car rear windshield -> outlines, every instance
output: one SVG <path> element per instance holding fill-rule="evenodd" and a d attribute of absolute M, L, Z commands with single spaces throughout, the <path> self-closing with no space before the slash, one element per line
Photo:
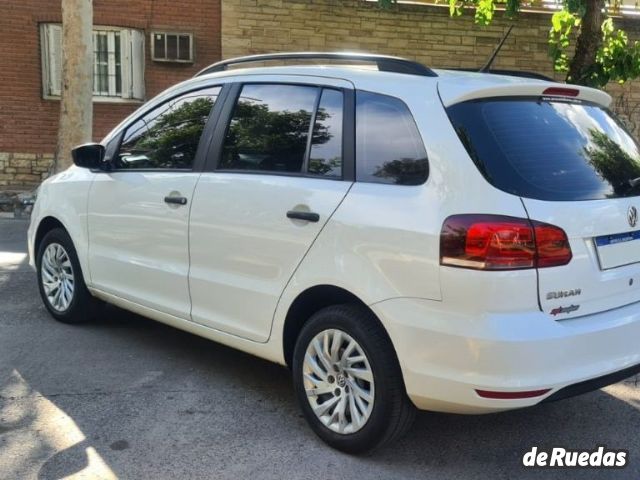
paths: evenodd
<path fill-rule="evenodd" d="M 492 98 L 465 102 L 448 107 L 448 115 L 460 139 L 478 168 L 490 183 L 501 190 L 527 198 L 556 201 L 589 200 L 640 195 L 640 151 L 637 143 L 619 122 L 605 109 L 595 104 L 542 98 Z"/>

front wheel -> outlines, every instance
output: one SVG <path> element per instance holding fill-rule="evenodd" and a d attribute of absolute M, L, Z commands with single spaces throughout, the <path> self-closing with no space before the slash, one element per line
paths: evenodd
<path fill-rule="evenodd" d="M 415 414 L 415 408 L 407 398 L 401 373 L 394 350 L 388 337 L 380 324 L 366 308 L 355 305 L 338 305 L 325 308 L 313 315 L 302 329 L 295 347 L 293 361 L 294 388 L 305 417 L 316 434 L 332 447 L 350 453 L 360 453 L 375 449 L 403 434 L 410 426 Z"/>
<path fill-rule="evenodd" d="M 41 297 L 46 308 L 56 320 L 66 323 L 79 323 L 87 321 L 93 316 L 97 301 L 91 296 L 85 284 L 75 248 L 67 232 L 62 228 L 50 230 L 43 238 L 39 246 L 36 259 L 38 282 Z"/>

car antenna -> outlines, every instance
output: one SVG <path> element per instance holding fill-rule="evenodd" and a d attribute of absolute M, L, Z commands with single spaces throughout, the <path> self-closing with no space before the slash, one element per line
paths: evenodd
<path fill-rule="evenodd" d="M 512 23 L 508 29 L 497 46 L 496 47 L 487 61 L 478 71 L 482 73 L 486 73 L 490 71 L 491 66 L 501 49 L 503 45 L 509 36 L 514 26 Z"/>

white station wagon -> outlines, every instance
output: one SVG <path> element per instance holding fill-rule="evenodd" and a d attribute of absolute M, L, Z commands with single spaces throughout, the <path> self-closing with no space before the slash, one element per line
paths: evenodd
<path fill-rule="evenodd" d="M 82 145 L 73 151 L 75 166 L 46 180 L 40 188 L 29 231 L 29 250 L 45 306 L 56 320 L 75 324 L 89 319 L 99 300 L 290 367 L 299 404 L 313 430 L 332 447 L 362 453 L 397 437 L 409 427 L 416 409 L 462 413 L 484 413 L 526 407 L 596 389 L 640 372 L 640 197 L 640 151 L 637 143 L 607 109 L 612 99 L 602 91 L 532 78 L 432 69 L 400 58 L 359 54 L 296 53 L 246 57 L 220 62 L 152 99 L 115 128 L 100 144 Z M 319 60 L 331 65 L 297 65 L 228 69 L 232 66 L 261 60 Z"/>

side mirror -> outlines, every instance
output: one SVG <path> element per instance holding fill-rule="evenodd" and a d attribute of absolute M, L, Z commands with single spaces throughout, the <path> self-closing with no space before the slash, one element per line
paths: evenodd
<path fill-rule="evenodd" d="M 104 169 L 105 166 L 103 162 L 105 155 L 105 147 L 98 143 L 88 143 L 77 146 L 72 149 L 72 157 L 75 165 L 79 167 L 91 169 Z"/>

